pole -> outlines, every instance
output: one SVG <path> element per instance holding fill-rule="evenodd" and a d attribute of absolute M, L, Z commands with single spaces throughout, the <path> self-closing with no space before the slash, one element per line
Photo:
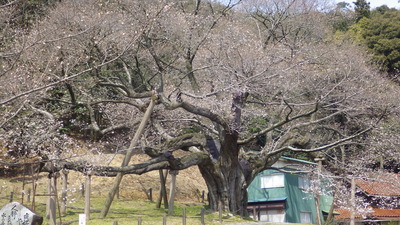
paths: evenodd
<path fill-rule="evenodd" d="M 356 189 L 355 180 L 353 176 L 351 179 L 351 202 L 350 219 L 350 225 L 355 225 L 355 187 Z"/>
<path fill-rule="evenodd" d="M 49 173 L 47 178 L 48 178 L 47 192 L 48 194 L 46 208 L 46 218 L 49 219 L 50 219 L 51 210 L 50 209 L 52 189 L 52 184 L 50 183 L 52 183 L 51 179 L 52 175 L 53 174 Z"/>
<path fill-rule="evenodd" d="M 176 186 L 176 177 L 179 172 L 176 170 L 170 170 L 171 180 L 170 188 L 170 192 L 168 210 L 168 215 L 173 215 L 174 207 L 174 198 Z"/>
<path fill-rule="evenodd" d="M 186 210 L 187 209 L 183 208 L 182 217 L 182 224 L 185 225 L 186 225 Z"/>
<path fill-rule="evenodd" d="M 149 191 L 149 201 L 152 202 L 153 202 L 153 195 L 152 188 L 150 188 Z"/>
<path fill-rule="evenodd" d="M 317 168 L 318 175 L 316 189 L 314 193 L 315 202 L 316 210 L 316 223 L 317 225 L 321 225 L 322 224 L 321 215 L 320 202 L 321 180 L 322 162 L 324 159 L 321 157 L 319 157 L 314 159 L 318 164 L 318 170 Z"/>
<path fill-rule="evenodd" d="M 201 225 L 205 225 L 205 210 L 203 207 L 201 210 L 200 216 L 201 214 Z"/>
<path fill-rule="evenodd" d="M 156 208 L 160 208 L 161 207 L 161 203 L 164 198 L 164 208 L 167 209 L 168 209 L 168 202 L 166 188 L 165 186 L 168 173 L 168 170 L 165 170 L 165 175 L 162 169 L 159 170 L 160 184 L 160 188 L 159 193 L 156 204 Z"/>
<path fill-rule="evenodd" d="M 152 95 L 150 103 L 145 113 L 137 131 L 136 132 L 131 142 L 123 161 L 120 167 L 124 167 L 128 165 L 130 160 L 133 153 L 133 149 L 134 149 L 140 137 L 144 131 L 145 126 L 150 118 L 150 116 L 152 112 L 155 105 L 156 97 Z M 107 196 L 107 198 L 102 209 L 101 214 L 101 218 L 105 218 L 109 210 L 114 197 L 117 191 L 122 180 L 122 178 L 124 174 L 120 172 L 119 172 L 116 177 L 114 181 L 114 183 Z"/>
<path fill-rule="evenodd" d="M 63 169 L 62 171 L 63 181 L 62 187 L 61 200 L 61 214 L 64 215 L 65 215 L 66 211 L 67 199 L 67 191 L 68 179 L 68 175 L 69 171 L 67 169 Z"/>
<path fill-rule="evenodd" d="M 32 184 L 32 204 L 31 206 L 34 211 L 35 209 L 35 203 L 36 187 L 36 182 L 35 175 L 36 173 L 34 171 L 34 166 L 32 163 L 31 168 Z"/>
<path fill-rule="evenodd" d="M 86 221 L 89 221 L 90 219 L 90 202 L 91 184 L 91 176 L 93 175 L 93 171 L 89 171 L 88 170 L 86 179 L 85 196 L 85 205 L 84 212 L 86 216 Z"/>
<path fill-rule="evenodd" d="M 50 225 L 56 225 L 56 189 L 55 185 L 56 179 L 56 174 L 54 173 L 53 172 L 50 176 L 50 184 L 49 209 L 50 212 L 49 213 Z"/>

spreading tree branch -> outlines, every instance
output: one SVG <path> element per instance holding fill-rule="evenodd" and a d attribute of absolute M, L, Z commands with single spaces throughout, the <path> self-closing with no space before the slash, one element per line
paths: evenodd
<path fill-rule="evenodd" d="M 314 148 L 304 149 L 306 148 L 298 148 L 291 146 L 285 146 L 283 147 L 267 153 L 267 155 L 273 155 L 278 154 L 282 152 L 287 150 L 299 152 L 314 152 L 321 151 L 329 149 L 333 147 L 340 146 L 338 145 L 344 144 L 348 141 L 360 136 L 368 132 L 374 128 L 372 127 L 368 127 L 370 128 L 365 129 L 354 134 L 345 138 L 340 139 L 331 143 Z"/>
<path fill-rule="evenodd" d="M 271 126 L 260 131 L 252 135 L 251 137 L 241 140 L 238 141 L 238 144 L 242 145 L 248 143 L 256 138 L 257 136 L 262 135 L 274 130 L 275 129 L 293 121 L 304 117 L 307 117 L 318 111 L 319 107 L 318 101 L 316 104 L 315 102 L 315 107 L 311 110 L 307 112 L 291 117 L 290 116 L 292 110 L 284 117 L 286 118 L 276 123 Z"/>
<path fill-rule="evenodd" d="M 71 170 L 83 173 L 87 173 L 89 171 L 93 171 L 93 175 L 97 176 L 114 177 L 119 173 L 128 174 L 137 174 L 139 175 L 147 172 L 161 169 L 182 170 L 201 163 L 206 161 L 209 157 L 207 153 L 201 152 L 193 152 L 180 158 L 176 158 L 170 153 L 168 152 L 155 158 L 149 160 L 145 162 L 133 165 L 121 167 L 103 166 L 92 165 L 86 162 L 82 161 L 78 161 L 72 162 L 70 161 L 58 160 L 56 164 L 52 161 L 47 161 L 44 166 L 40 170 L 40 172 L 45 172 L 52 173 L 60 171 L 63 169 Z M 7 163 L 8 166 L 15 165 L 12 163 Z"/>

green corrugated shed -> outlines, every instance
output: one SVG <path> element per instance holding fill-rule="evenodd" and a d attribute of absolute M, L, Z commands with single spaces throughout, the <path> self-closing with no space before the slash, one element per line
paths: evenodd
<path fill-rule="evenodd" d="M 302 174 L 296 174 L 284 173 L 284 187 L 276 188 L 261 188 L 261 176 L 271 174 L 278 173 L 282 173 L 275 170 L 265 170 L 257 175 L 251 184 L 248 189 L 248 200 L 249 204 L 254 203 L 266 202 L 281 201 L 285 201 L 285 222 L 294 223 L 300 223 L 300 212 L 310 212 L 311 214 L 312 223 L 316 224 L 315 223 L 316 216 L 315 201 L 312 193 L 303 190 L 299 188 L 298 183 L 298 178 Z M 321 210 L 325 212 L 329 212 L 330 205 L 332 202 L 332 197 L 328 196 L 321 196 Z M 290 160 L 290 158 L 285 157 L 286 160 Z M 322 218 L 322 212 L 321 215 Z"/>

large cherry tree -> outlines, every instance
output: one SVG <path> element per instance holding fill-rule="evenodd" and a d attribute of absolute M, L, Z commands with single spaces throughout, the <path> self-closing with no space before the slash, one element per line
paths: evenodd
<path fill-rule="evenodd" d="M 357 48 L 343 42 L 337 43 L 330 38 L 327 19 L 321 11 L 322 5 L 315 1 L 230 1 L 227 5 L 208 1 L 92 1 L 77 1 L 58 2 L 46 16 L 3 48 L 2 61 L 1 106 L 6 116 L 2 118 L 2 144 L 14 152 L 24 150 L 25 154 L 35 154 L 56 164 L 52 166 L 44 165 L 41 171 L 52 171 L 63 168 L 81 171 L 93 170 L 97 175 L 110 176 L 133 173 L 140 174 L 153 170 L 163 169 L 180 170 L 197 165 L 208 187 L 210 205 L 215 211 L 220 206 L 234 214 L 247 215 L 247 187 L 259 172 L 270 167 L 283 154 L 294 152 L 310 153 L 331 150 L 338 146 L 349 146 L 355 142 L 367 142 L 367 134 L 385 114 L 384 109 L 396 102 L 389 100 L 393 94 L 390 84 L 379 78 L 367 64 L 364 56 Z M 126 150 L 152 157 L 148 162 L 120 167 L 96 166 L 76 162 L 66 156 L 75 139 L 85 140 L 102 153 Z M 141 139 L 129 147 L 129 142 L 150 102 L 155 103 Z M 186 154 L 174 154 L 183 150 Z M 20 148 L 29 144 L 29 149 Z"/>

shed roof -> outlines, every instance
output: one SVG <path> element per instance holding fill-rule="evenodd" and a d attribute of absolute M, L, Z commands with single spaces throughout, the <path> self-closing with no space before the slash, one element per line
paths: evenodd
<path fill-rule="evenodd" d="M 400 196 L 400 174 L 388 173 L 384 174 L 382 174 L 377 176 L 376 178 L 362 179 L 356 179 L 355 181 L 356 185 L 364 191 L 369 195 L 390 196 Z"/>
<path fill-rule="evenodd" d="M 280 201 L 284 201 L 288 198 L 286 197 L 279 197 L 275 198 L 264 198 L 249 200 L 249 203 L 262 202 L 269 202 Z"/>
<path fill-rule="evenodd" d="M 369 211 L 364 213 L 365 214 L 356 213 L 355 218 L 359 220 L 362 219 L 366 218 L 383 219 L 392 219 L 397 218 L 395 219 L 400 219 L 400 209 L 388 209 L 374 208 L 370 208 Z M 338 208 L 340 209 L 334 209 L 340 214 L 336 215 L 335 214 L 335 219 L 340 220 L 345 220 L 350 219 L 350 210 L 348 209 Z"/>

